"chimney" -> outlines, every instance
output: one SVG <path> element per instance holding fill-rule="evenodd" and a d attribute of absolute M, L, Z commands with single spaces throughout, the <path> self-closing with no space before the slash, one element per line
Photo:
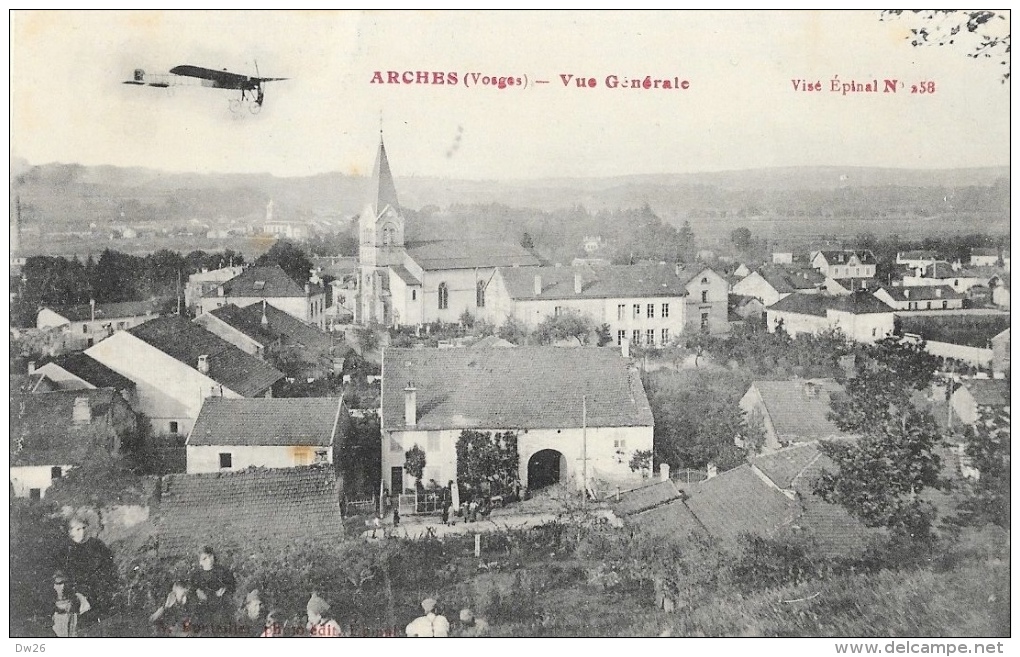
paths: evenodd
<path fill-rule="evenodd" d="M 217 287 L 217 294 L 220 298 L 224 296 L 224 287 L 221 285 Z"/>
<path fill-rule="evenodd" d="M 670 477 L 669 475 L 670 469 L 669 465 L 666 463 L 662 463 L 660 466 L 660 481 L 668 481 Z"/>
<path fill-rule="evenodd" d="M 714 478 L 717 474 L 717 466 L 713 463 L 707 463 L 706 472 L 706 479 Z"/>
<path fill-rule="evenodd" d="M 936 288 L 935 292 L 935 296 L 939 298 L 942 296 L 942 289 L 940 288 Z"/>
<path fill-rule="evenodd" d="M 35 365 L 35 361 L 29 361 L 27 365 L 27 374 L 30 375 L 34 374 L 36 369 Z"/>
<path fill-rule="evenodd" d="M 536 274 L 534 277 L 534 295 L 539 296 L 542 291 L 542 280 L 540 275 Z"/>
<path fill-rule="evenodd" d="M 629 339 L 625 338 L 621 338 L 621 355 L 625 358 L 630 358 Z"/>
<path fill-rule="evenodd" d="M 262 313 L 260 322 L 263 327 L 268 326 L 268 320 L 266 314 L 266 302 L 263 298 L 262 309 Z"/>
<path fill-rule="evenodd" d="M 582 281 L 582 277 L 579 272 L 575 272 L 574 277 L 574 294 L 581 294 L 583 288 Z"/>
<path fill-rule="evenodd" d="M 960 260 L 958 259 L 957 259 L 952 263 L 952 267 L 953 271 L 958 271 L 962 268 L 962 264 Z"/>
<path fill-rule="evenodd" d="M 208 355 L 199 355 L 197 363 L 197 370 L 202 374 L 209 374 L 209 368 Z"/>
<path fill-rule="evenodd" d="M 311 294 L 311 287 L 310 285 L 307 281 L 304 286 L 305 291 L 305 295 L 308 296 Z"/>
<path fill-rule="evenodd" d="M 904 288 L 903 292 L 904 296 L 904 298 L 909 299 L 910 297 L 910 292 L 909 288 Z"/>
<path fill-rule="evenodd" d="M 404 390 L 405 394 L 405 426 L 416 426 L 417 420 L 416 390 L 410 382 Z"/>
<path fill-rule="evenodd" d="M 91 423 L 91 409 L 88 397 L 75 397 L 72 413 L 72 420 L 75 425 L 85 425 Z"/>

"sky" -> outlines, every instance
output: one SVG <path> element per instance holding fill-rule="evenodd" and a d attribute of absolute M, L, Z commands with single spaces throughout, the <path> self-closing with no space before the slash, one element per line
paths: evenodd
<path fill-rule="evenodd" d="M 810 165 L 946 168 L 1009 165 L 1009 85 L 1001 82 L 1003 67 L 995 61 L 969 58 L 970 45 L 912 48 L 907 38 L 914 22 L 903 19 L 883 20 L 877 11 L 561 12 L 328 12 L 189 11 L 13 12 L 11 39 L 11 156 L 37 164 L 52 162 L 148 167 L 170 171 L 268 173 L 280 176 L 370 172 L 382 126 L 394 175 L 493 180 L 693 172 Z M 260 75 L 291 79 L 268 84 L 261 114 L 230 113 L 227 102 L 239 92 L 182 86 L 167 90 L 121 84 L 139 67 L 152 75 L 184 63 L 252 75 L 257 61 Z M 373 84 L 376 71 L 456 73 L 458 84 Z M 608 89 L 609 77 L 687 80 L 688 89 Z M 895 78 L 905 85 L 895 93 L 842 93 L 842 83 L 865 83 Z M 527 79 L 527 86 L 464 85 L 473 75 Z M 820 83 L 821 91 L 794 90 L 794 79 Z M 910 93 L 912 85 L 934 81 L 934 93 Z M 577 88 L 577 78 L 595 79 L 595 88 Z M 840 92 L 830 91 L 837 75 Z M 1009 33 L 1008 19 L 997 29 Z"/>

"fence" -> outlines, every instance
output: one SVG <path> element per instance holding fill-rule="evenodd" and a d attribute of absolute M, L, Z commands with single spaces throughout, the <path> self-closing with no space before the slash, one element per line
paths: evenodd
<path fill-rule="evenodd" d="M 675 471 L 671 477 L 674 480 L 678 483 L 690 484 L 702 481 L 708 478 L 708 474 L 704 471 L 689 469 L 680 469 Z"/>
<path fill-rule="evenodd" d="M 420 494 L 416 493 L 412 494 L 403 494 L 398 496 L 398 506 L 400 515 L 414 515 L 440 513 L 443 507 L 443 500 L 441 495 L 435 492 L 431 492 Z"/>
<path fill-rule="evenodd" d="M 374 498 L 369 498 L 362 500 L 347 501 L 345 508 L 345 516 L 360 515 L 374 515 L 377 508 L 377 500 Z"/>

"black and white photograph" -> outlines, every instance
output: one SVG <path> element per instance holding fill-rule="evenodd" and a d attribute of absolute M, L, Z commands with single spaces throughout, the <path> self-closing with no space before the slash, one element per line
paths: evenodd
<path fill-rule="evenodd" d="M 187 636 L 194 651 L 276 651 L 264 638 L 675 638 L 687 653 L 747 649 L 775 654 L 1007 654 L 1011 646 L 1010 437 L 1010 12 L 1006 10 L 711 10 L 707 11 L 199 10 L 10 10 L 9 651 L 50 654 L 75 645 L 132 654 Z M 463 643 L 441 649 L 474 653 L 500 644 Z"/>

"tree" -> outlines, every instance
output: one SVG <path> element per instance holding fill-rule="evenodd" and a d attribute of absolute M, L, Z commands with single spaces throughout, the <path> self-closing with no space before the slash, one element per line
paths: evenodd
<path fill-rule="evenodd" d="M 976 525 L 990 522 L 1010 531 L 1010 490 L 1011 456 L 1010 415 L 1008 411 L 982 407 L 976 424 L 966 429 L 964 436 L 965 454 L 969 457 L 971 466 L 977 470 L 977 477 L 966 481 L 963 488 L 965 497 L 957 520 L 965 524 Z"/>
<path fill-rule="evenodd" d="M 977 59 L 996 58 L 1005 69 L 1002 75 L 1002 83 L 1009 81 L 1010 50 L 1009 17 L 1002 12 L 982 10 L 977 11 L 963 10 L 884 10 L 881 19 L 893 18 L 910 20 L 919 27 L 911 28 L 909 38 L 913 47 L 955 45 L 958 41 L 963 47 L 971 49 L 966 56 Z"/>
<path fill-rule="evenodd" d="M 457 464 L 457 478 L 459 483 L 469 485 L 476 490 L 481 488 L 486 483 L 498 494 L 505 494 L 515 489 L 519 483 L 519 460 L 517 435 L 513 430 L 494 434 L 471 430 L 463 430 L 456 444 Z"/>
<path fill-rule="evenodd" d="M 743 251 L 747 251 L 751 246 L 752 233 L 747 227 L 738 227 L 731 232 L 730 237 L 731 241 L 738 250 Z"/>
<path fill-rule="evenodd" d="M 519 346 L 526 344 L 528 336 L 528 331 L 526 326 L 519 320 L 510 315 L 499 328 L 497 333 L 498 337 Z"/>
<path fill-rule="evenodd" d="M 338 465 L 343 484 L 344 494 L 349 497 L 366 495 L 370 496 L 378 492 L 381 461 L 381 437 L 379 415 L 373 410 L 356 417 L 352 415 L 348 431 L 342 434 L 342 442 L 339 446 L 339 453 L 334 456 L 334 464 Z"/>
<path fill-rule="evenodd" d="M 524 232 L 520 242 L 521 246 L 525 249 L 530 250 L 534 249 L 534 244 L 532 236 L 528 232 Z"/>
<path fill-rule="evenodd" d="M 426 454 L 416 443 L 412 448 L 405 453 L 405 461 L 404 468 L 406 472 L 416 480 L 417 484 L 420 484 L 423 476 L 426 465 Z"/>
<path fill-rule="evenodd" d="M 636 450 L 633 454 L 629 466 L 630 470 L 634 472 L 640 472 L 645 477 L 650 476 L 652 467 L 653 450 Z"/>
<path fill-rule="evenodd" d="M 301 286 L 308 281 L 313 265 L 301 247 L 286 239 L 281 239 L 272 245 L 270 249 L 256 260 L 255 265 L 264 266 L 275 264 L 279 266 L 294 280 Z"/>
<path fill-rule="evenodd" d="M 589 317 L 578 312 L 568 312 L 546 317 L 535 329 L 535 335 L 540 344 L 551 344 L 561 340 L 576 339 L 580 345 L 587 344 L 590 336 L 596 329 L 594 321 Z"/>
<path fill-rule="evenodd" d="M 354 333 L 355 341 L 363 357 L 379 348 L 380 344 L 380 337 L 375 327 L 371 326 L 363 326 L 355 328 Z"/>
<path fill-rule="evenodd" d="M 614 341 L 611 332 L 609 324 L 603 323 L 598 328 L 596 333 L 597 339 L 597 345 L 601 347 L 613 344 Z"/>

